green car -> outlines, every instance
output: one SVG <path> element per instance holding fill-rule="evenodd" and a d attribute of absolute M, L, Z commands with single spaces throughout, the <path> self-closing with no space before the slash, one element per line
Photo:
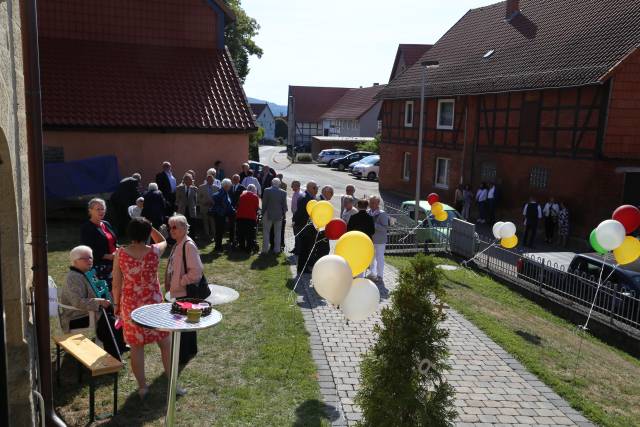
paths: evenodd
<path fill-rule="evenodd" d="M 448 214 L 448 218 L 444 221 L 436 221 L 431 211 L 431 205 L 426 201 L 419 201 L 418 219 L 422 222 L 420 227 L 416 230 L 416 243 L 447 243 L 452 224 L 453 218 L 461 218 L 461 215 L 452 207 L 443 203 L 444 210 Z M 405 223 L 407 227 L 416 227 L 415 214 L 415 200 L 410 201 L 404 201 L 401 205 L 401 210 L 407 213 L 407 217 L 403 219 L 397 221 Z"/>

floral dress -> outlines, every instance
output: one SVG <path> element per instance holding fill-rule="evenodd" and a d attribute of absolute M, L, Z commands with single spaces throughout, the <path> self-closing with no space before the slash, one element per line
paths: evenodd
<path fill-rule="evenodd" d="M 562 236 L 568 236 L 569 232 L 569 213 L 568 209 L 564 208 L 566 209 L 561 209 L 559 213 L 558 218 L 559 235 Z"/>
<path fill-rule="evenodd" d="M 123 278 L 120 314 L 124 324 L 124 339 L 130 345 L 142 345 L 159 341 L 165 338 L 170 333 L 142 327 L 136 324 L 131 318 L 131 312 L 140 306 L 162 302 L 163 300 L 157 275 L 159 260 L 159 253 L 157 247 L 153 246 L 151 250 L 141 259 L 137 259 L 128 254 L 125 250 L 119 250 L 119 265 Z"/>

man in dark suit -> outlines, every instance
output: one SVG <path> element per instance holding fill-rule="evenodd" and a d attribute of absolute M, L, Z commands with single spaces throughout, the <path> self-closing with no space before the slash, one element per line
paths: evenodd
<path fill-rule="evenodd" d="M 156 175 L 155 179 L 159 189 L 167 203 L 167 206 L 165 214 L 167 217 L 172 216 L 175 210 L 175 193 L 177 185 L 177 182 L 172 173 L 172 166 L 170 162 L 166 161 L 162 165 L 163 170 Z"/>
<path fill-rule="evenodd" d="M 126 226 L 129 222 L 129 217 L 128 210 L 129 206 L 136 204 L 136 200 L 140 195 L 139 188 L 139 184 L 141 180 L 141 175 L 135 172 L 132 176 L 122 179 L 115 190 L 112 194 L 110 200 L 112 206 L 111 209 L 113 222 L 117 232 L 120 235 L 125 235 Z"/>
<path fill-rule="evenodd" d="M 260 181 L 262 191 L 261 198 L 264 193 L 265 189 L 271 186 L 271 181 L 276 177 L 275 170 L 266 165 L 262 171 L 262 175 Z"/>
<path fill-rule="evenodd" d="M 309 181 L 306 186 L 306 191 L 304 196 L 298 200 L 298 204 L 296 212 L 293 218 L 294 223 L 302 230 L 299 233 L 299 244 L 300 244 L 297 262 L 297 274 L 303 274 L 304 272 L 305 266 L 311 254 L 311 250 L 314 244 L 316 235 L 317 234 L 315 229 L 312 225 L 308 225 L 309 217 L 306 208 L 307 203 L 312 200 L 315 200 L 318 190 L 317 184 L 313 181 Z"/>
<path fill-rule="evenodd" d="M 231 179 L 232 183 L 232 186 L 229 193 L 234 210 L 237 209 L 240 197 L 247 188 L 240 183 L 240 177 L 238 174 L 234 174 Z M 235 213 L 229 217 L 229 232 L 230 240 L 233 246 L 237 245 L 236 244 L 236 233 L 237 231 Z"/>
<path fill-rule="evenodd" d="M 142 216 L 152 222 L 152 224 L 157 230 L 165 222 L 166 202 L 162 193 L 159 191 L 157 183 L 150 183 L 148 187 L 148 191 L 143 195 L 144 199 L 144 206 L 142 212 Z"/>

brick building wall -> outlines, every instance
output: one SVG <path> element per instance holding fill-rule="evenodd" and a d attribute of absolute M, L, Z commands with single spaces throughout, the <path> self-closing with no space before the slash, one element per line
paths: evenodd
<path fill-rule="evenodd" d="M 477 189 L 482 182 L 496 182 L 501 194 L 496 217 L 521 223 L 521 208 L 530 194 L 543 201 L 552 196 L 566 203 L 571 213 L 572 235 L 584 236 L 604 218 L 609 217 L 613 209 L 624 202 L 625 172 L 640 171 L 640 82 L 640 55 L 635 53 L 617 71 L 612 82 L 587 87 L 456 97 L 454 130 L 442 131 L 436 129 L 437 99 L 427 99 L 426 104 L 422 175 L 422 198 L 432 191 L 438 192 L 446 202 L 452 202 L 455 186 L 461 181 Z M 414 99 L 413 127 L 404 127 L 404 111 L 407 100 L 385 100 L 383 107 L 383 136 L 381 146 L 380 188 L 414 196 L 419 116 L 419 99 Z M 444 189 L 434 185 L 436 157 L 449 157 L 449 189 Z M 403 179 L 404 152 L 411 153 L 411 176 L 409 180 Z"/>

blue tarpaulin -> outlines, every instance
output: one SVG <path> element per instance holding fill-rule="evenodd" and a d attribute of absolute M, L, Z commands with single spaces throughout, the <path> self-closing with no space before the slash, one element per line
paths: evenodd
<path fill-rule="evenodd" d="M 63 199 L 85 195 L 109 192 L 114 191 L 119 183 L 120 179 L 116 156 L 99 156 L 75 161 L 45 164 L 45 180 L 46 198 L 51 199 Z"/>

